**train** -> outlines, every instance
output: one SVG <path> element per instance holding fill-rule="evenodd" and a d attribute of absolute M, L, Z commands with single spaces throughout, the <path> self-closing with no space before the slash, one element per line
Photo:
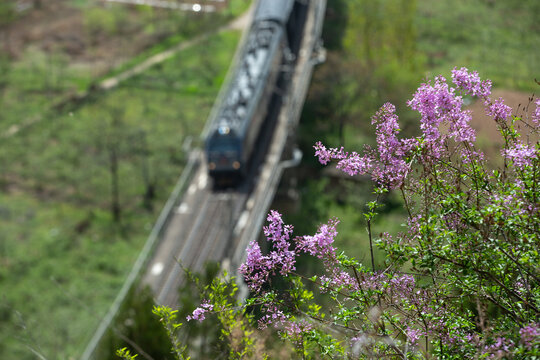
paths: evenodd
<path fill-rule="evenodd" d="M 302 38 L 303 25 L 305 21 L 309 0 L 259 0 L 254 11 L 252 23 L 232 74 L 211 122 L 205 142 L 205 151 L 209 176 L 213 179 L 216 186 L 236 185 L 245 177 L 262 128 L 268 120 L 269 114 L 282 95 L 299 50 Z"/>

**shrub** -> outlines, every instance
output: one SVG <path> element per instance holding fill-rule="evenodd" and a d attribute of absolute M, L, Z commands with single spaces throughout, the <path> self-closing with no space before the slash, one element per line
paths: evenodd
<path fill-rule="evenodd" d="M 420 86 L 407 105 L 420 113 L 420 136 L 398 139 L 399 125 L 394 105 L 387 103 L 372 118 L 377 138 L 377 148 L 366 147 L 364 153 L 347 152 L 342 148 L 327 148 L 321 143 L 315 144 L 316 154 L 323 165 L 335 159 L 338 168 L 350 175 L 370 174 L 375 182 L 377 199 L 369 204 L 366 214 L 370 243 L 381 248 L 387 255 L 384 269 L 367 267 L 339 252 L 333 245 L 339 221 L 334 219 L 321 226 L 314 236 L 292 237 L 292 226 L 285 225 L 277 212 L 270 213 L 265 233 L 273 248 L 264 256 L 255 242 L 250 245 L 246 263 L 240 268 L 253 294 L 254 301 L 263 303 L 260 327 L 274 326 L 297 346 L 300 353 L 310 355 L 314 349 L 321 354 L 360 357 L 385 356 L 424 358 L 433 354 L 442 358 L 482 358 L 525 357 L 539 354 L 539 322 L 540 295 L 538 280 L 540 214 L 538 180 L 540 176 L 539 151 L 538 134 L 540 126 L 540 100 L 536 99 L 534 112 L 521 116 L 511 116 L 512 109 L 501 99 L 490 100 L 491 81 L 481 81 L 477 73 L 463 68 L 452 71 L 453 88 L 441 77 Z M 497 124 L 506 144 L 501 151 L 503 168 L 494 169 L 475 146 L 475 131 L 469 124 L 472 114 L 463 108 L 463 96 L 472 96 L 484 102 L 487 112 Z M 405 232 L 392 236 L 386 233 L 375 236 L 371 232 L 371 221 L 376 214 L 380 196 L 389 191 L 399 191 L 408 213 L 408 223 Z M 300 254 L 317 257 L 324 264 L 324 274 L 308 277 L 295 273 L 295 261 Z M 314 283 L 334 301 L 334 309 L 322 309 L 305 286 L 307 281 Z M 286 291 L 276 291 L 270 284 L 276 276 L 286 278 L 292 286 Z M 516 130 L 518 123 L 527 129 L 527 137 Z"/>

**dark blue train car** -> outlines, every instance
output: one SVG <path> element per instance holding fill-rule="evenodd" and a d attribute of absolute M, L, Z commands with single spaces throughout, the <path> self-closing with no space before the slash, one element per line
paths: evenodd
<path fill-rule="evenodd" d="M 286 55 L 291 53 L 287 31 L 287 26 L 295 4 L 295 0 L 261 0 L 257 5 L 252 24 L 243 49 L 239 58 L 240 60 L 234 71 L 221 103 L 211 123 L 205 145 L 209 174 L 218 183 L 234 184 L 245 175 L 248 162 L 253 152 L 259 131 L 268 111 L 268 106 L 274 92 L 279 75 Z"/>

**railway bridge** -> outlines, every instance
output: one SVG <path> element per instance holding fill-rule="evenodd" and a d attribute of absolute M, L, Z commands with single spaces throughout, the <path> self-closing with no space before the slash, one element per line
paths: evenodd
<path fill-rule="evenodd" d="M 191 150 L 188 162 L 154 227 L 141 253 L 112 306 L 102 321 L 82 356 L 83 360 L 92 359 L 96 348 L 131 288 L 140 282 L 152 288 L 157 304 L 177 307 L 179 286 L 184 282 L 184 274 L 180 264 L 194 272 L 202 271 L 206 263 L 212 261 L 220 262 L 229 273 L 234 273 L 244 259 L 248 243 L 259 236 L 284 170 L 297 164 L 302 156 L 294 147 L 294 136 L 309 85 L 314 65 L 324 61 L 324 51 L 320 40 L 326 5 L 326 0 L 303 0 L 308 4 L 303 36 L 294 69 L 279 108 L 269 110 L 276 118 L 272 129 L 263 129 L 258 148 L 246 179 L 238 188 L 215 190 L 208 175 L 202 149 L 196 148 Z M 206 135 L 204 130 L 201 138 Z"/>

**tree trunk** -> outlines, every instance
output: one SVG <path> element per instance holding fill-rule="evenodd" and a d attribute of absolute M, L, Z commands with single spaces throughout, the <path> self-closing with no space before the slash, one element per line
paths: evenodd
<path fill-rule="evenodd" d="M 117 149 L 115 145 L 110 145 L 109 151 L 110 163 L 111 187 L 111 214 L 113 218 L 114 222 L 119 223 L 121 219 L 121 210 L 119 198 L 119 190 L 118 167 L 118 158 Z"/>

